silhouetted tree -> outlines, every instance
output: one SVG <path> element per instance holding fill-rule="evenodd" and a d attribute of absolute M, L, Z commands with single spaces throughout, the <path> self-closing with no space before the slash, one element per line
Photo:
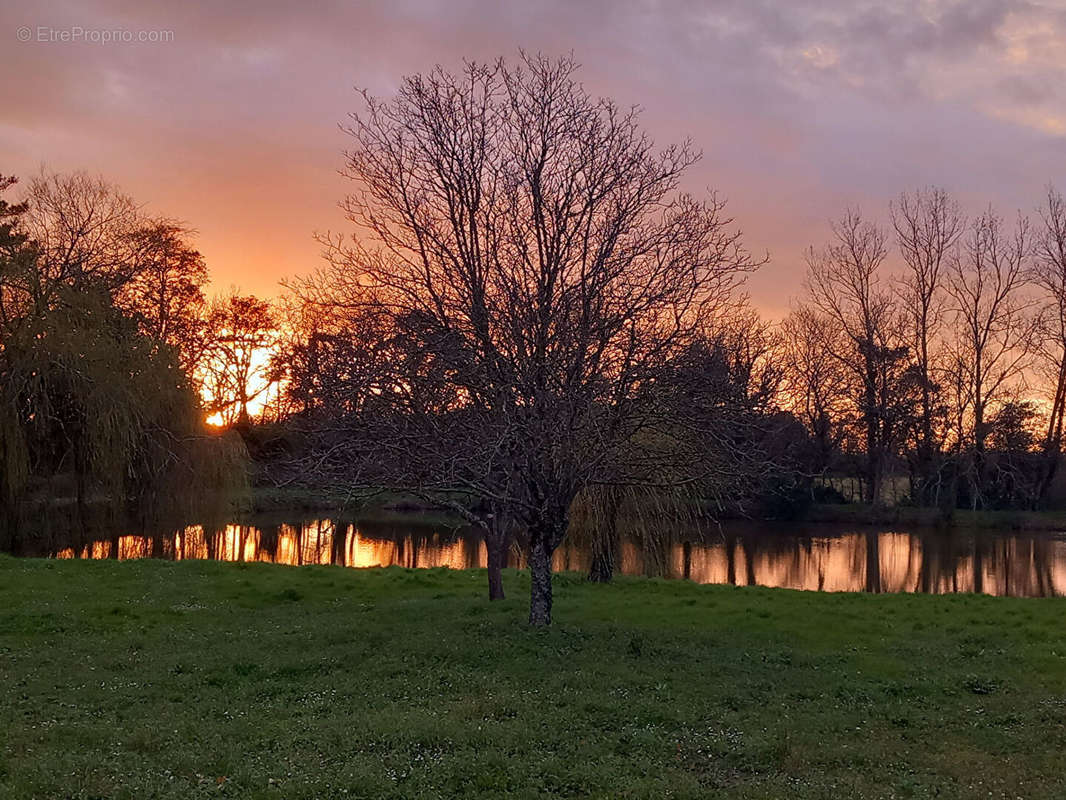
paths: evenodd
<path fill-rule="evenodd" d="M 36 274 L 37 292 L 46 297 L 52 291 L 67 287 L 90 288 L 95 291 L 114 292 L 131 280 L 137 269 L 136 235 L 144 223 L 143 214 L 131 197 L 106 180 L 80 172 L 70 174 L 44 173 L 30 181 L 26 199 L 32 212 L 24 221 L 25 231 L 36 244 L 38 255 Z"/>
<path fill-rule="evenodd" d="M 191 230 L 171 220 L 158 219 L 145 222 L 131 234 L 135 270 L 118 294 L 118 304 L 139 321 L 141 331 L 153 341 L 175 348 L 186 374 L 194 375 L 200 364 L 206 344 L 206 300 L 202 291 L 209 277 L 203 256 L 189 244 Z"/>
<path fill-rule="evenodd" d="M 951 300 L 954 359 L 957 386 L 956 415 L 960 421 L 959 442 L 971 452 L 967 468 L 970 480 L 971 504 L 982 503 L 988 413 L 1016 390 L 1031 359 L 1035 318 L 1030 312 L 1032 301 L 1024 294 L 1028 279 L 1027 262 L 1030 246 L 1028 221 L 1020 217 L 1013 233 L 1006 231 L 1002 220 L 990 209 L 973 221 L 960 247 L 953 253 L 949 266 L 947 285 Z"/>
<path fill-rule="evenodd" d="M 241 295 L 235 292 L 212 300 L 207 316 L 209 335 L 203 358 L 203 381 L 209 401 L 209 410 L 220 415 L 226 424 L 250 425 L 249 404 L 266 392 L 271 382 L 271 349 L 275 340 L 277 323 L 269 302 L 249 295 Z"/>
<path fill-rule="evenodd" d="M 940 394 L 938 374 L 943 366 L 937 363 L 937 351 L 944 312 L 943 280 L 950 255 L 962 233 L 963 221 L 957 206 L 942 189 L 931 188 L 901 196 L 891 208 L 893 225 L 905 268 L 899 289 L 901 305 L 906 321 L 906 334 L 913 360 L 912 374 L 919 396 L 918 418 L 910 425 L 913 440 L 912 499 L 919 504 L 934 502 L 939 490 L 943 443 L 946 435 L 946 409 Z"/>
<path fill-rule="evenodd" d="M 784 392 L 787 407 L 803 422 L 811 436 L 811 454 L 808 460 L 812 475 L 822 475 L 829 469 L 843 439 L 848 414 L 849 376 L 841 360 L 834 355 L 843 345 L 834 322 L 811 305 L 798 305 L 782 324 L 784 376 Z"/>
<path fill-rule="evenodd" d="M 900 341 L 897 309 L 893 296 L 885 287 L 880 271 L 887 254 L 885 232 L 875 225 L 864 221 L 858 212 L 850 211 L 833 227 L 834 239 L 821 250 L 809 249 L 807 256 L 808 269 L 807 286 L 812 304 L 833 323 L 839 333 L 842 346 L 831 353 L 849 373 L 862 430 L 865 453 L 865 502 L 876 504 L 882 501 L 882 489 L 890 454 L 899 434 L 905 411 L 899 406 L 904 396 L 901 389 L 908 351 Z"/>
<path fill-rule="evenodd" d="M 10 343 L 11 338 L 22 326 L 22 322 L 31 307 L 32 299 L 30 295 L 31 281 L 27 279 L 37 259 L 37 251 L 21 227 L 21 222 L 28 209 L 27 203 L 10 203 L 0 195 L 0 374 L 6 383 L 10 382 L 14 366 Z M 10 386 L 4 386 L 0 394 L 0 505 L 7 519 L 0 519 L 0 527 L 9 529 L 13 527 L 15 503 L 24 488 L 29 475 L 28 455 L 24 438 L 21 434 L 17 399 L 10 391 Z M 17 183 L 17 178 L 0 175 L 0 194 L 8 190 Z"/>
<path fill-rule="evenodd" d="M 385 389 L 389 371 L 381 369 L 390 359 L 403 357 L 391 344 L 391 332 L 386 318 L 379 314 L 365 313 L 357 309 L 337 309 L 329 297 L 319 298 L 312 281 L 293 282 L 294 294 L 283 301 L 279 310 L 281 324 L 275 351 L 275 373 L 284 380 L 286 393 L 299 413 L 325 419 L 361 413 Z"/>
<path fill-rule="evenodd" d="M 997 407 L 987 422 L 987 446 L 989 451 L 985 482 L 982 488 L 982 497 L 990 506 L 1000 508 L 1032 508 L 1039 499 L 1041 479 L 1041 461 L 1035 452 L 1038 439 L 1036 428 L 1038 415 L 1034 403 L 1023 400 L 1008 400 Z"/>
<path fill-rule="evenodd" d="M 1039 341 L 1042 361 L 1048 372 L 1052 389 L 1046 431 L 1043 438 L 1044 466 L 1039 488 L 1040 498 L 1045 497 L 1055 476 L 1062 451 L 1064 417 L 1066 417 L 1066 200 L 1053 188 L 1049 188 L 1046 203 L 1041 213 L 1041 228 L 1037 233 L 1034 253 L 1033 280 L 1041 291 L 1044 311 L 1040 318 Z"/>
<path fill-rule="evenodd" d="M 205 436 L 199 402 L 169 345 L 161 347 L 139 330 L 137 321 L 113 303 L 133 269 L 113 259 L 122 248 L 99 233 L 99 247 L 72 229 L 70 219 L 56 210 L 74 208 L 82 215 L 83 229 L 98 218 L 90 201 L 100 200 L 99 218 L 109 217 L 116 206 L 115 196 L 103 190 L 98 193 L 59 193 L 60 204 L 46 205 L 40 212 L 31 204 L 0 206 L 0 386 L 0 443 L 5 463 L 0 475 L 0 500 L 9 512 L 26 498 L 27 478 L 33 476 L 50 482 L 58 476 L 71 476 L 81 518 L 91 498 L 119 510 L 131 499 L 143 504 L 227 486 L 244 478 L 240 448 L 230 441 Z M 67 255 L 49 249 L 63 240 L 72 244 Z M 69 185 L 59 180 L 47 184 L 48 190 Z M 49 246 L 41 247 L 35 236 L 43 236 Z M 30 199 L 54 196 L 30 192 Z M 6 189 L 13 181 L 0 180 Z"/>
<path fill-rule="evenodd" d="M 437 363 L 439 384 L 454 389 L 455 403 L 446 415 L 419 415 L 399 390 L 395 434 L 382 439 L 381 458 L 408 465 L 423 459 L 435 467 L 395 476 L 405 483 L 432 473 L 432 485 L 475 495 L 486 530 L 517 526 L 525 530 L 532 578 L 530 623 L 543 626 L 551 621 L 551 556 L 566 532 L 571 503 L 582 489 L 626 471 L 624 482 L 639 482 L 653 471 L 640 462 L 623 471 L 621 462 L 634 435 L 658 417 L 661 407 L 649 389 L 661 368 L 698 336 L 701 324 L 725 302 L 744 273 L 755 267 L 716 197 L 702 202 L 676 191 L 681 174 L 699 157 L 686 143 L 657 152 L 638 125 L 636 112 L 590 96 L 574 79 L 575 62 L 524 55 L 520 64 L 468 64 L 459 77 L 441 70 L 405 78 L 394 102 L 366 97 L 367 114 L 353 116 L 347 174 L 360 185 L 345 207 L 361 231 L 353 246 L 334 248 L 332 270 L 320 278 L 332 287 L 337 307 L 372 307 L 388 313 L 412 363 Z M 397 373 L 397 386 L 414 388 L 426 375 Z"/>

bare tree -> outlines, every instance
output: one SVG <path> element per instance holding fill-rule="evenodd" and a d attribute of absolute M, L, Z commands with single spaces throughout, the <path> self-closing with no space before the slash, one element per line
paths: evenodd
<path fill-rule="evenodd" d="M 327 288 L 325 298 L 316 292 L 314 277 L 292 282 L 293 293 L 281 299 L 277 305 L 280 326 L 274 359 L 276 376 L 284 383 L 286 393 L 297 410 L 306 417 L 340 417 L 359 413 L 383 391 L 390 372 L 382 367 L 402 355 L 392 347 L 392 334 L 386 318 L 365 308 L 345 308 L 336 306 Z"/>
<path fill-rule="evenodd" d="M 344 204 L 360 233 L 352 246 L 334 250 L 330 279 L 342 304 L 371 304 L 389 313 L 409 351 L 421 354 L 407 363 L 435 364 L 441 385 L 452 388 L 456 400 L 444 415 L 416 415 L 408 403 L 400 417 L 420 431 L 447 428 L 445 435 L 390 440 L 412 476 L 471 494 L 485 527 L 518 527 L 525 531 L 532 579 L 530 623 L 543 626 L 551 621 L 551 556 L 565 534 L 574 496 L 606 475 L 618 478 L 621 454 L 658 411 L 649 390 L 661 366 L 695 340 L 702 320 L 725 302 L 746 272 L 756 267 L 715 196 L 703 202 L 676 191 L 683 171 L 699 157 L 687 143 L 657 151 L 638 125 L 637 112 L 591 96 L 574 80 L 575 62 L 523 55 L 520 63 L 468 64 L 459 76 L 440 69 L 403 79 L 397 99 L 386 102 L 366 96 L 366 114 L 353 116 L 347 172 L 359 188 Z M 420 453 L 436 463 L 433 477 L 413 464 Z M 397 386 L 416 386 L 423 374 L 397 374 Z M 643 463 L 624 479 L 641 481 Z M 463 439 L 462 453 L 453 452 L 458 433 Z"/>
<path fill-rule="evenodd" d="M 40 254 L 41 291 L 47 293 L 62 285 L 114 291 L 131 279 L 136 270 L 135 236 L 145 219 L 133 199 L 105 179 L 79 172 L 71 174 L 45 173 L 30 181 L 26 198 L 32 213 L 25 222 L 26 231 L 36 244 Z"/>
<path fill-rule="evenodd" d="M 717 353 L 722 363 L 724 375 L 737 402 L 755 411 L 768 411 L 778 402 L 784 381 L 785 369 L 780 334 L 770 322 L 761 318 L 745 296 L 732 309 L 724 309 L 708 322 L 706 333 L 707 344 Z"/>
<path fill-rule="evenodd" d="M 894 296 L 886 287 L 879 271 L 887 255 L 886 233 L 873 223 L 866 222 L 857 211 L 849 211 L 833 227 L 834 240 L 818 251 L 811 247 L 807 255 L 808 270 L 807 288 L 814 306 L 834 324 L 845 345 L 831 353 L 851 374 L 855 391 L 855 403 L 861 420 L 866 458 L 865 477 L 866 501 L 872 504 L 881 502 L 883 484 L 890 454 L 899 431 L 900 375 L 908 350 L 900 342 L 897 310 Z"/>
<path fill-rule="evenodd" d="M 1042 315 L 1039 342 L 1043 362 L 1047 367 L 1054 387 L 1043 445 L 1045 464 L 1038 491 L 1041 498 L 1045 496 L 1054 478 L 1062 450 L 1064 416 L 1066 416 L 1066 201 L 1053 187 L 1049 187 L 1045 205 L 1041 212 L 1042 227 L 1036 235 L 1033 270 L 1033 280 L 1042 292 L 1046 313 Z"/>
<path fill-rule="evenodd" d="M 957 413 L 962 427 L 958 433 L 960 444 L 971 448 L 973 458 L 969 468 L 974 505 L 979 503 L 982 488 L 988 412 L 1012 393 L 1030 361 L 1035 328 L 1033 315 L 1029 313 L 1033 302 L 1024 294 L 1028 280 L 1027 265 L 1030 249 L 1028 220 L 1020 216 L 1013 232 L 1005 231 L 1002 219 L 989 209 L 973 221 L 969 231 L 953 254 L 948 267 L 947 286 L 952 302 L 955 358 L 960 395 Z"/>
<path fill-rule="evenodd" d="M 159 344 L 176 347 L 185 374 L 193 375 L 203 348 L 203 315 L 205 303 L 202 288 L 207 281 L 207 269 L 202 257 L 189 242 L 193 231 L 173 220 L 149 217 L 129 195 L 104 179 L 80 171 L 68 174 L 43 173 L 30 182 L 25 201 L 31 212 L 22 225 L 38 251 L 38 269 L 26 272 L 24 279 L 32 278 L 34 284 L 22 286 L 22 294 L 40 310 L 56 303 L 58 293 L 74 291 L 104 293 L 126 313 L 137 318 L 141 332 Z"/>
<path fill-rule="evenodd" d="M 949 255 L 962 233 L 963 221 L 956 203 L 942 189 L 930 188 L 910 195 L 904 194 L 890 207 L 897 241 L 906 269 L 898 290 L 907 324 L 908 343 L 911 349 L 920 400 L 919 418 L 914 426 L 916 473 L 914 500 L 924 504 L 935 501 L 944 435 L 944 425 L 940 423 L 943 405 L 939 398 L 940 388 L 935 352 L 944 315 L 943 280 Z"/>
<path fill-rule="evenodd" d="M 144 321 L 115 303 L 139 268 L 134 238 L 143 221 L 131 201 L 104 181 L 79 176 L 42 178 L 32 184 L 28 202 L 12 206 L 0 200 L 0 519 L 21 508 L 20 496 L 30 477 L 51 482 L 61 475 L 71 476 L 77 513 L 85 515 L 90 498 L 98 498 L 117 511 L 134 502 L 139 510 L 158 509 L 177 498 L 188 499 L 244 480 L 242 450 L 217 437 L 203 437 L 200 405 L 172 350 L 145 336 Z M 10 187 L 13 180 L 0 177 L 0 190 Z"/>
<path fill-rule="evenodd" d="M 839 358 L 834 355 L 842 347 L 837 329 L 831 320 L 811 306 L 797 305 L 782 324 L 786 406 L 805 426 L 812 437 L 815 451 L 812 466 L 818 474 L 829 468 L 833 455 L 839 448 L 848 414 L 848 399 L 851 394 L 850 377 Z"/>
<path fill-rule="evenodd" d="M 209 278 L 203 256 L 188 242 L 193 232 L 181 224 L 171 220 L 156 219 L 144 222 L 131 235 L 132 255 L 134 270 L 129 280 L 118 291 L 117 301 L 123 309 L 137 318 L 142 332 L 155 342 L 175 347 L 185 373 L 192 376 L 199 366 L 205 346 L 206 300 L 202 289 Z"/>
<path fill-rule="evenodd" d="M 271 369 L 270 354 L 276 337 L 276 321 L 270 303 L 259 298 L 234 292 L 212 300 L 207 316 L 210 333 L 202 362 L 201 382 L 208 400 L 208 410 L 219 415 L 225 424 L 246 425 L 250 423 L 249 405 L 269 389 Z"/>

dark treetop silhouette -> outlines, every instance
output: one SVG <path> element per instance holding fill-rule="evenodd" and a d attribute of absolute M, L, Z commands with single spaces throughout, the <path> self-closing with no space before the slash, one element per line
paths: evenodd
<path fill-rule="evenodd" d="M 633 437 L 656 424 L 665 409 L 650 389 L 666 365 L 697 341 L 703 324 L 727 303 L 745 273 L 756 267 L 714 196 L 702 201 L 677 191 L 679 177 L 699 157 L 686 143 L 657 150 L 638 126 L 636 112 L 588 95 L 575 78 L 575 62 L 526 55 L 517 63 L 468 64 L 459 76 L 441 70 L 406 78 L 391 102 L 366 96 L 366 113 L 352 117 L 348 173 L 358 186 L 344 206 L 360 231 L 350 247 L 333 239 L 333 266 L 303 284 L 300 290 L 328 304 L 380 315 L 403 356 L 391 359 L 394 371 L 379 402 L 390 403 L 389 432 L 376 431 L 382 477 L 402 485 L 460 490 L 475 500 L 462 508 L 484 528 L 497 550 L 515 525 L 525 530 L 532 574 L 530 621 L 541 626 L 551 621 L 551 556 L 566 532 L 571 503 L 583 488 L 602 480 L 638 482 L 651 476 L 647 449 L 635 463 L 626 463 Z"/>

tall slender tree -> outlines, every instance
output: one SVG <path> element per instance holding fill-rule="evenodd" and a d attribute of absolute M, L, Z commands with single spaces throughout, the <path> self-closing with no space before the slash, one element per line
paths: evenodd
<path fill-rule="evenodd" d="M 832 320 L 812 306 L 798 304 L 782 324 L 785 373 L 784 393 L 787 407 L 805 426 L 811 435 L 813 450 L 810 466 L 816 475 L 824 474 L 830 467 L 843 438 L 847 418 L 850 375 L 836 355 L 841 346 L 840 335 Z"/>
<path fill-rule="evenodd" d="M 1049 373 L 1052 390 L 1046 429 L 1042 445 L 1045 463 L 1039 486 L 1040 499 L 1045 497 L 1055 476 L 1062 451 L 1064 418 L 1066 414 L 1066 200 L 1053 187 L 1049 187 L 1045 204 L 1041 212 L 1041 225 L 1035 237 L 1033 280 L 1041 291 L 1045 312 L 1041 317 L 1039 343 L 1043 361 Z"/>
<path fill-rule="evenodd" d="M 1002 219 L 990 208 L 972 222 L 969 231 L 950 259 L 947 280 L 953 322 L 955 359 L 959 387 L 958 414 L 962 428 L 958 433 L 961 444 L 972 454 L 967 465 L 973 506 L 982 504 L 986 444 L 990 411 L 1012 395 L 1031 360 L 1036 320 L 1031 312 L 1032 300 L 1025 294 L 1029 277 L 1030 233 L 1028 220 L 1020 216 L 1013 231 L 1007 230 Z"/>
<path fill-rule="evenodd" d="M 896 302 L 880 271 L 887 254 L 886 234 L 880 227 L 864 220 L 859 212 L 850 210 L 832 227 L 834 239 L 821 250 L 809 249 L 807 256 L 807 288 L 813 305 L 835 325 L 844 345 L 831 354 L 851 373 L 865 449 L 865 501 L 872 504 L 880 503 L 889 458 L 900 429 L 901 375 L 908 351 L 900 339 Z"/>
<path fill-rule="evenodd" d="M 892 222 L 905 269 L 899 288 L 901 304 L 906 321 L 908 342 L 914 363 L 913 370 L 920 400 L 919 417 L 913 426 L 914 454 L 913 499 L 922 504 L 935 503 L 938 493 L 942 448 L 945 435 L 944 408 L 940 392 L 940 366 L 937 362 L 937 350 L 944 312 L 944 296 L 943 283 L 949 256 L 963 231 L 963 220 L 956 204 L 943 189 L 930 188 L 901 196 L 891 207 Z"/>

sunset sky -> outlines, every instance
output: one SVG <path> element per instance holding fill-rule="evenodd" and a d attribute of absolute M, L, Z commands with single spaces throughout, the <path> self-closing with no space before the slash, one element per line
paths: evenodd
<path fill-rule="evenodd" d="M 706 156 L 687 178 L 689 190 L 715 189 L 726 196 L 752 250 L 769 250 L 773 262 L 749 283 L 758 305 L 776 316 L 800 290 L 805 246 L 825 240 L 828 219 L 850 204 L 884 218 L 888 200 L 902 191 L 936 183 L 954 192 L 969 213 L 991 201 L 1006 215 L 1034 209 L 1047 182 L 1066 190 L 1066 2 L 891 0 L 884 2 L 729 0 L 725 2 L 531 2 L 420 1 L 291 3 L 273 2 L 45 2 L 0 5 L 0 108 L 0 173 L 29 177 L 40 169 L 97 171 L 120 185 L 154 212 L 180 218 L 195 228 L 218 290 L 232 285 L 267 296 L 276 295 L 280 278 L 314 269 L 319 259 L 313 231 L 349 229 L 337 206 L 349 183 L 338 175 L 347 138 L 337 127 L 357 105 L 356 85 L 389 96 L 405 73 L 516 53 L 519 47 L 552 55 L 574 52 L 588 89 L 645 108 L 643 122 L 659 143 L 690 137 Z M 126 31 L 130 42 L 84 41 Z"/>

